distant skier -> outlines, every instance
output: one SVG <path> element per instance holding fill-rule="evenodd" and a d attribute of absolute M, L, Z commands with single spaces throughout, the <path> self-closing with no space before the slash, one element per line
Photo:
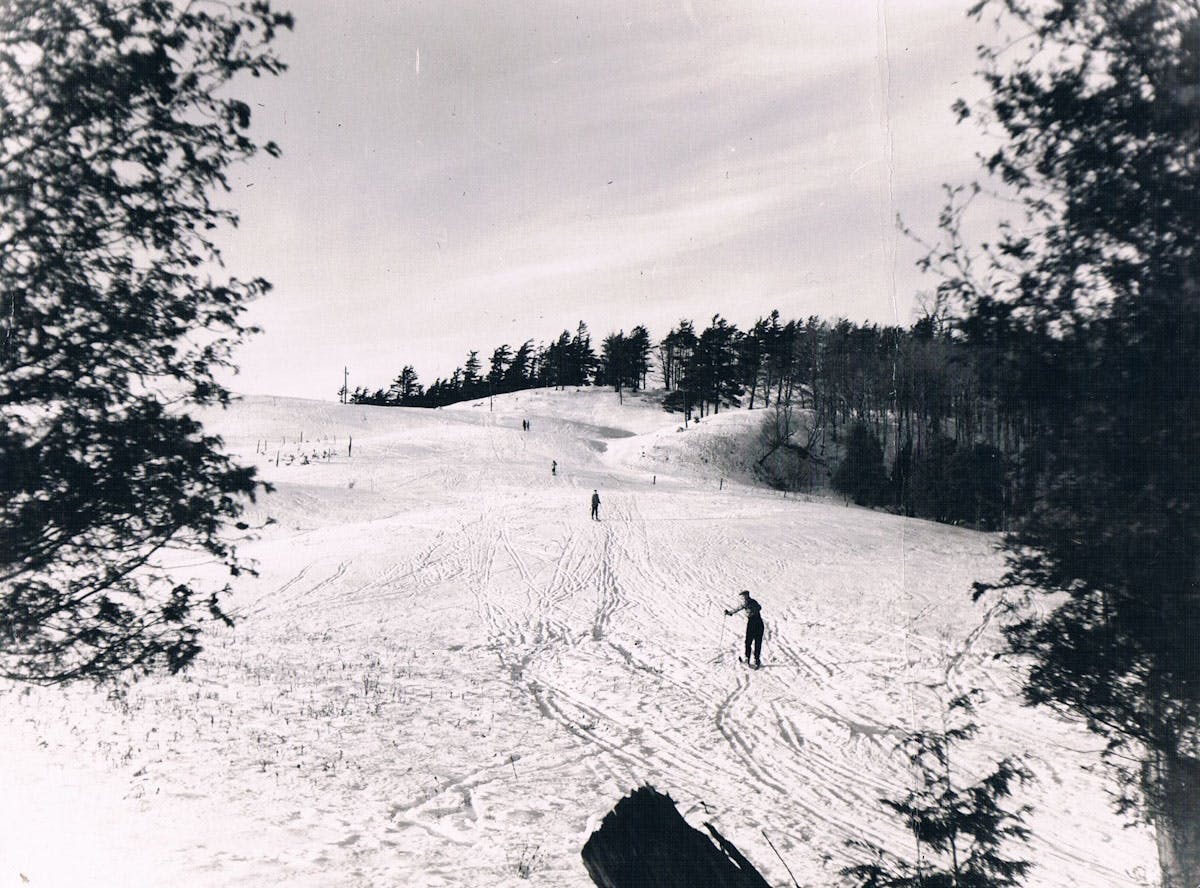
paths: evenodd
<path fill-rule="evenodd" d="M 599 521 L 599 516 L 600 498 L 597 491 L 594 489 L 591 499 L 591 519 Z"/>
<path fill-rule="evenodd" d="M 747 619 L 745 639 L 745 656 L 744 661 L 747 665 L 751 665 L 751 656 L 753 647 L 753 668 L 761 668 L 761 648 L 765 628 L 761 615 L 761 605 L 751 597 L 748 590 L 744 590 L 740 593 L 742 597 L 742 604 L 735 609 L 725 611 L 726 616 L 731 616 L 743 610 L 747 611 Z"/>
<path fill-rule="evenodd" d="M 554 460 L 552 460 L 552 476 L 556 476 L 557 472 L 557 462 Z"/>

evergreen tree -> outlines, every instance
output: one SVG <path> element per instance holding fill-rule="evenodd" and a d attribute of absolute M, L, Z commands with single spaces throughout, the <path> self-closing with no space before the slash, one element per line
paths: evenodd
<path fill-rule="evenodd" d="M 533 370 L 534 345 L 532 340 L 526 340 L 512 356 L 504 372 L 504 386 L 507 391 L 516 391 L 527 387 Z"/>
<path fill-rule="evenodd" d="M 387 393 L 387 401 L 391 403 L 406 406 L 412 406 L 421 398 L 422 392 L 417 373 L 412 365 L 405 365 L 401 372 L 393 382 Z"/>
<path fill-rule="evenodd" d="M 626 358 L 626 339 L 623 331 L 609 335 L 602 341 L 600 357 L 595 381 L 597 385 L 611 385 L 614 391 L 621 392 L 625 386 L 627 373 L 625 368 Z"/>
<path fill-rule="evenodd" d="M 478 385 L 480 380 L 481 363 L 478 356 L 478 351 L 471 350 L 463 367 L 462 378 L 462 386 L 465 394 L 470 397 Z"/>
<path fill-rule="evenodd" d="M 510 345 L 503 344 L 494 349 L 487 378 L 491 393 L 495 394 L 505 391 L 504 384 L 507 368 L 512 356 Z"/>
<path fill-rule="evenodd" d="M 571 384 L 573 360 L 570 331 L 564 330 L 555 342 L 548 346 L 544 364 L 547 374 L 547 383 L 559 388 Z"/>
<path fill-rule="evenodd" d="M 684 377 L 698 341 L 692 322 L 686 319 L 680 321 L 679 325 L 668 333 L 659 344 L 660 366 L 663 374 L 664 386 L 667 390 L 678 389 L 680 382 Z"/>
<path fill-rule="evenodd" d="M 557 385 L 556 368 L 556 359 L 553 354 L 554 342 L 548 346 L 539 344 L 534 357 L 534 369 L 532 375 L 532 384 L 537 387 L 551 387 Z"/>
<path fill-rule="evenodd" d="M 810 316 L 805 322 L 797 323 L 793 329 L 793 339 L 791 346 L 793 368 L 792 383 L 797 392 L 797 401 L 803 407 L 806 401 L 816 415 L 819 425 L 832 427 L 834 416 L 830 416 L 830 402 L 835 399 L 829 395 L 825 370 L 826 362 L 825 356 L 829 330 L 828 324 L 815 316 Z"/>
<path fill-rule="evenodd" d="M 643 385 L 649 366 L 650 339 L 647 329 L 639 325 L 628 336 L 622 331 L 610 335 L 603 340 L 596 376 L 596 384 L 611 385 L 615 391 L 637 390 Z"/>
<path fill-rule="evenodd" d="M 749 409 L 754 409 L 756 398 L 762 385 L 769 387 L 769 370 L 766 366 L 768 323 L 765 319 L 759 318 L 749 333 L 742 338 L 739 344 L 738 364 L 740 371 L 740 382 L 743 387 L 749 389 Z M 768 380 L 764 382 L 764 374 Z"/>
<path fill-rule="evenodd" d="M 650 334 L 646 327 L 639 324 L 634 327 L 626 338 L 626 357 L 627 381 L 628 387 L 636 391 L 646 387 L 650 366 L 650 358 L 652 347 Z"/>
<path fill-rule="evenodd" d="M 227 530 L 260 484 L 189 416 L 189 408 L 228 403 L 231 394 L 215 380 L 214 370 L 230 365 L 231 349 L 252 330 L 241 321 L 249 301 L 269 288 L 267 282 L 216 279 L 219 255 L 209 233 L 238 219 L 215 195 L 228 189 L 229 167 L 275 145 L 259 145 L 249 134 L 251 106 L 235 96 L 237 74 L 275 74 L 283 70 L 269 44 L 292 21 L 263 2 L 195 7 L 163 0 L 123 3 L 95 0 L 7 0 L 0 10 L 0 374 L 0 675 L 45 683 L 185 667 L 198 654 L 201 625 L 208 617 L 222 618 L 217 590 L 174 578 L 161 553 L 167 549 L 194 548 L 235 575 L 243 569 Z"/>
<path fill-rule="evenodd" d="M 832 480 L 834 488 L 859 505 L 875 505 L 882 501 L 887 487 L 887 479 L 881 446 L 868 427 L 863 422 L 857 422 L 852 425 L 846 441 L 845 457 L 837 467 Z"/>
<path fill-rule="evenodd" d="M 742 385 L 738 365 L 738 353 L 740 332 L 719 315 L 715 315 L 709 327 L 701 333 L 691 360 L 690 370 L 697 390 L 702 416 L 706 411 L 706 405 L 711 404 L 715 413 L 723 405 L 739 408 L 742 391 Z"/>
<path fill-rule="evenodd" d="M 779 310 L 775 309 L 768 316 L 766 329 L 763 334 L 765 367 L 764 406 L 770 406 L 773 391 L 776 400 L 791 399 L 791 384 L 795 372 L 793 346 L 797 321 L 789 321 L 785 324 L 780 323 L 781 318 Z"/>
<path fill-rule="evenodd" d="M 1025 842 L 1030 833 L 1022 823 L 1030 808 L 1022 805 L 1010 811 L 1006 806 L 1015 786 L 1032 778 L 1014 757 L 1002 760 L 991 773 L 968 785 L 953 767 L 952 751 L 977 733 L 977 725 L 968 719 L 974 710 L 968 696 L 953 699 L 948 708 L 952 723 L 937 731 L 919 731 L 909 734 L 899 746 L 913 771 L 915 785 L 903 798 L 882 800 L 883 804 L 902 819 L 915 841 L 913 858 L 904 858 L 868 841 L 850 841 L 848 846 L 867 853 L 874 859 L 842 869 L 841 874 L 853 888 L 1004 888 L 1021 884 L 1030 862 L 1008 856 L 1007 844 Z"/>
<path fill-rule="evenodd" d="M 975 15 L 994 5 L 1021 36 L 983 54 L 990 94 L 985 110 L 1004 138 L 986 166 L 1022 200 L 1023 216 L 1005 227 L 983 264 L 966 256 L 958 223 L 963 203 L 978 187 L 959 192 L 943 216 L 949 247 L 932 253 L 928 263 L 943 274 L 941 290 L 963 298 L 977 341 L 993 332 L 997 350 L 1019 341 L 1025 413 L 1034 435 L 1023 454 L 1032 510 L 1007 541 L 1008 572 L 1002 583 L 977 588 L 1013 590 L 1015 608 L 1026 590 L 1052 595 L 1044 609 L 1031 609 L 1007 632 L 1012 651 L 1032 658 L 1025 697 L 1077 713 L 1105 739 L 1127 804 L 1136 804 L 1155 827 L 1163 888 L 1192 888 L 1200 883 L 1200 658 L 1194 654 L 1200 631 L 1200 290 L 1200 175 L 1200 5 L 1149 0 L 1061 0 L 1038 4 L 1010 1 L 977 4 Z M 960 102 L 962 118 L 977 113 Z"/>
<path fill-rule="evenodd" d="M 568 376 L 564 382 L 568 385 L 581 386 L 590 385 L 598 365 L 598 359 L 592 347 L 589 331 L 585 323 L 580 320 L 576 332 L 571 341 L 570 358 L 568 365 Z"/>

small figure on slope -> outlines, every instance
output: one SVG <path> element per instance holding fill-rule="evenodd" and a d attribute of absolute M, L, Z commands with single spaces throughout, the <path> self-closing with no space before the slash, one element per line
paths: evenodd
<path fill-rule="evenodd" d="M 556 460 L 552 460 L 552 466 L 551 468 L 552 476 L 556 476 L 557 472 L 557 464 Z"/>
<path fill-rule="evenodd" d="M 744 590 L 740 593 L 742 597 L 742 604 L 734 609 L 725 611 L 726 616 L 730 616 L 744 610 L 747 612 L 747 619 L 745 639 L 745 656 L 744 661 L 747 665 L 751 665 L 751 657 L 753 648 L 753 668 L 759 668 L 761 664 L 761 648 L 765 628 L 761 615 L 761 605 L 751 597 L 748 590 Z"/>
<path fill-rule="evenodd" d="M 596 489 L 594 490 L 591 499 L 591 518 L 594 520 L 599 520 L 599 514 L 600 498 Z"/>

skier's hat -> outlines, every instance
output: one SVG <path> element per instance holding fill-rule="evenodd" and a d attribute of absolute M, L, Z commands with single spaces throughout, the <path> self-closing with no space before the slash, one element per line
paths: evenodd
<path fill-rule="evenodd" d="M 742 590 L 741 595 L 744 596 L 748 597 L 751 595 L 750 594 L 749 590 Z"/>

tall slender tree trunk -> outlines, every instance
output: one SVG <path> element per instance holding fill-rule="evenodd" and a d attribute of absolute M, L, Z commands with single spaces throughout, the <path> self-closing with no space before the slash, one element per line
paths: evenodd
<path fill-rule="evenodd" d="M 1162 888 L 1197 888 L 1200 884 L 1200 758 L 1160 754 L 1153 763 L 1152 776 L 1158 796 L 1154 818 L 1155 834 L 1160 866 Z"/>

